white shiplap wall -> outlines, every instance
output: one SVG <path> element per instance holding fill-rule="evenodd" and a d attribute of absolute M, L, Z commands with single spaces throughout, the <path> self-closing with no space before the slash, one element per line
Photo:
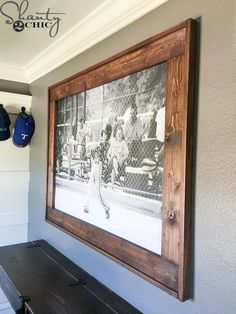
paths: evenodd
<path fill-rule="evenodd" d="M 13 314 L 15 313 L 8 301 L 5 295 L 0 288 L 0 314 Z"/>
<path fill-rule="evenodd" d="M 2 103 L 9 114 L 11 121 L 11 138 L 6 141 L 0 141 L 0 246 L 8 245 L 27 241 L 28 215 L 28 196 L 29 174 L 29 146 L 22 148 L 15 147 L 12 142 L 12 137 L 13 129 L 17 113 L 19 113 L 22 106 L 26 107 L 28 113 L 31 109 L 31 96 L 2 92 L 0 92 L 0 103 Z"/>
<path fill-rule="evenodd" d="M 28 196 L 29 174 L 29 145 L 25 148 L 18 148 L 13 145 L 12 140 L 13 127 L 15 122 L 16 116 L 15 114 L 19 113 L 22 106 L 26 107 L 27 112 L 31 110 L 31 96 L 0 92 L 0 103 L 2 103 L 9 114 L 11 121 L 11 138 L 6 141 L 0 141 L 0 246 L 8 245 L 27 241 L 28 215 Z M 14 312 L 9 303 L 6 297 L 0 287 L 0 313 L 5 314 L 13 314 Z"/>

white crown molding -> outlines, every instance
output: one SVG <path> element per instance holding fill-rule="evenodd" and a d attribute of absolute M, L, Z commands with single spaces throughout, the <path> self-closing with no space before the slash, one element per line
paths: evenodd
<path fill-rule="evenodd" d="M 167 2 L 169 0 L 107 0 L 93 11 L 66 33 L 58 38 L 57 40 L 23 67 L 19 67 L 11 65 L 0 63 L 0 79 L 15 81 L 25 83 L 31 83 L 55 69 L 71 59 L 95 45 L 133 22 Z"/>
<path fill-rule="evenodd" d="M 26 74 L 27 80 L 30 83 L 34 81 L 60 66 L 74 57 L 88 49 L 141 17 L 167 2 L 169 0 L 121 0 L 117 1 L 111 0 L 107 0 L 89 15 L 76 25 L 72 29 L 62 36 L 45 50 L 23 67 L 22 72 Z"/>
<path fill-rule="evenodd" d="M 29 82 L 25 74 L 24 69 L 23 69 L 20 67 L 2 63 L 0 63 L 0 79 L 14 81 L 25 83 L 29 83 Z"/>

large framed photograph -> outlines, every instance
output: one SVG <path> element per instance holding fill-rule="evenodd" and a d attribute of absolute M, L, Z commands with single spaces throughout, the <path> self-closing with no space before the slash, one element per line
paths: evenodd
<path fill-rule="evenodd" d="M 167 31 L 153 37 L 79 74 L 49 88 L 48 184 L 46 217 L 47 221 L 57 226 L 133 271 L 183 301 L 189 297 L 188 268 L 190 248 L 190 234 L 192 186 L 193 124 L 194 77 L 196 24 L 192 19 L 187 21 Z"/>

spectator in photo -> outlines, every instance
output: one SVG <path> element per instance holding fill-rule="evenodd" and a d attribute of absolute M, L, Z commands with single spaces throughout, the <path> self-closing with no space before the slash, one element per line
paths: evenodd
<path fill-rule="evenodd" d="M 58 133 L 56 139 L 57 140 L 56 143 L 56 167 L 57 173 L 59 173 L 62 166 L 63 156 L 63 139 L 62 130 L 60 129 L 59 128 Z"/>
<path fill-rule="evenodd" d="M 116 133 L 116 135 L 112 142 L 108 151 L 108 158 L 109 158 L 112 169 L 111 176 L 111 183 L 114 184 L 116 179 L 119 179 L 121 173 L 124 168 L 125 162 L 128 157 L 128 153 L 129 153 L 127 144 L 124 138 L 124 135 L 122 127 L 118 127 Z"/>
<path fill-rule="evenodd" d="M 129 146 L 134 140 L 141 140 L 143 133 L 143 126 L 141 121 L 137 116 L 137 108 L 136 104 L 132 104 L 132 105 L 130 108 L 130 116 L 128 120 L 126 122 L 124 126 L 124 135 L 126 140 Z"/>
<path fill-rule="evenodd" d="M 110 129 L 105 127 L 101 132 L 101 140 L 99 144 L 100 150 L 100 154 L 101 154 L 100 158 L 102 162 L 102 182 L 107 183 L 109 179 L 109 172 L 110 172 L 108 168 L 108 151 L 110 146 L 110 142 L 109 142 L 111 134 Z"/>
<path fill-rule="evenodd" d="M 155 138 L 156 136 L 156 117 L 158 109 L 158 105 L 156 104 L 155 104 L 153 106 L 153 113 L 149 123 L 149 124 L 148 138 Z"/>
<path fill-rule="evenodd" d="M 103 128 L 102 132 L 104 131 L 106 134 L 107 139 L 105 140 L 109 141 L 111 137 L 112 133 L 112 127 L 113 129 L 111 119 L 110 117 L 107 122 Z"/>
<path fill-rule="evenodd" d="M 119 125 L 118 118 L 116 115 L 113 120 L 112 129 L 112 138 L 115 138 L 116 137 L 117 129 Z"/>
<path fill-rule="evenodd" d="M 163 162 L 164 150 L 164 146 L 163 144 L 160 146 L 156 146 L 155 149 L 155 155 L 154 153 L 155 160 L 150 158 L 145 158 L 142 162 L 142 168 L 148 175 L 148 187 L 147 185 L 148 191 L 149 191 L 156 194 L 162 194 L 162 190 L 163 170 Z"/>
<path fill-rule="evenodd" d="M 84 122 L 84 119 L 81 118 L 78 123 L 76 138 L 77 146 L 77 150 L 78 158 L 81 160 L 85 160 L 86 150 L 86 138 L 89 134 L 90 133 L 86 126 Z"/>
<path fill-rule="evenodd" d="M 165 128 L 165 107 L 163 107 L 157 111 L 156 118 L 155 117 L 156 125 L 156 138 L 159 142 L 163 143 L 164 142 Z"/>
<path fill-rule="evenodd" d="M 101 140 L 99 144 L 101 151 L 102 157 L 101 157 L 103 162 L 107 157 L 107 153 L 110 146 L 110 142 L 109 141 L 111 133 L 106 129 L 106 128 L 101 131 Z"/>
<path fill-rule="evenodd" d="M 141 121 L 137 116 L 137 108 L 136 104 L 132 104 L 129 111 L 129 117 L 127 121 L 125 122 L 124 127 L 124 134 L 129 150 L 129 160 L 131 165 L 134 166 L 138 166 L 140 161 L 141 161 L 141 150 L 142 142 L 141 142 L 144 131 L 143 125 Z"/>
<path fill-rule="evenodd" d="M 160 147 L 156 147 L 155 150 L 155 158 L 157 166 L 157 167 L 150 177 L 150 178 L 152 181 L 152 190 L 156 192 L 154 193 L 162 193 L 163 175 L 163 163 L 164 151 L 164 147 L 163 143 Z"/>

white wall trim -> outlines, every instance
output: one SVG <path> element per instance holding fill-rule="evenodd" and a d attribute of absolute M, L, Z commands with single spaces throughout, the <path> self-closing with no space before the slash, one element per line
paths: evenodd
<path fill-rule="evenodd" d="M 68 32 L 62 36 L 47 49 L 45 50 L 30 62 L 23 68 L 27 76 L 28 81 L 32 82 L 60 66 L 77 55 L 83 52 L 131 23 L 169 0 L 124 0 L 114 1 L 108 0 L 100 6 L 82 21 L 76 25 Z"/>
<path fill-rule="evenodd" d="M 31 83 L 55 69 L 79 54 L 90 48 L 96 44 L 150 12 L 169 0 L 121 0 L 117 1 L 111 0 L 107 0 L 93 11 L 66 33 L 60 37 L 52 44 L 27 64 L 21 68 L 8 65 L 0 64 L 0 68 L 1 78 L 16 81 L 27 83 Z"/>

